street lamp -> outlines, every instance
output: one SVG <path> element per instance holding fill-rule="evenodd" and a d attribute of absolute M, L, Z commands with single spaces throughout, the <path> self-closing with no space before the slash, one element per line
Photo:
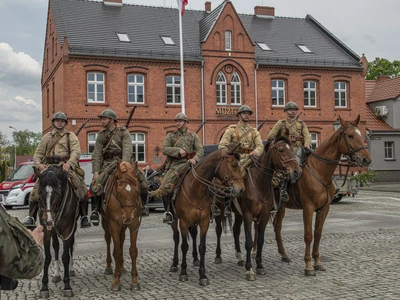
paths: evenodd
<path fill-rule="evenodd" d="M 14 171 L 16 168 L 16 156 L 17 158 L 16 151 L 16 146 L 17 148 L 16 141 L 16 137 L 14 134 L 14 149 L 15 147 L 14 156 Z M 9 128 L 14 129 L 15 132 L 17 132 L 17 129 L 15 127 L 11 126 L 9 126 Z"/>

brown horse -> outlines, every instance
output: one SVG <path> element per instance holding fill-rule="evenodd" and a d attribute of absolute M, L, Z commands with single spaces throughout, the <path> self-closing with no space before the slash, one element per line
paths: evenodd
<path fill-rule="evenodd" d="M 214 152 L 198 163 L 184 178 L 181 186 L 177 194 L 174 205 L 176 217 L 172 225 L 174 244 L 174 256 L 170 271 L 177 271 L 179 238 L 178 221 L 182 240 L 182 255 L 181 272 L 179 278 L 180 281 L 188 281 L 186 257 L 188 249 L 188 231 L 190 226 L 200 226 L 200 237 L 199 254 L 200 252 L 199 284 L 203 286 L 209 284 L 206 274 L 205 265 L 206 241 L 206 235 L 209 227 L 211 208 L 213 197 L 213 193 L 217 193 L 237 197 L 244 191 L 244 183 L 239 162 L 240 157 L 231 150 L 222 149 Z M 212 181 L 214 177 L 222 181 L 221 185 Z"/>
<path fill-rule="evenodd" d="M 123 248 L 125 237 L 125 232 L 128 227 L 130 231 L 130 240 L 131 244 L 129 251 L 132 262 L 130 289 L 140 290 L 140 285 L 138 278 L 136 263 L 138 253 L 137 244 L 138 231 L 141 223 L 141 202 L 139 194 L 139 187 L 137 177 L 137 161 L 133 166 L 127 162 L 118 162 L 116 169 L 107 182 L 105 190 L 105 202 L 101 208 L 102 222 L 102 226 L 105 232 L 105 238 L 107 246 L 107 254 L 105 274 L 112 274 L 112 262 L 110 249 L 111 237 L 114 245 L 113 255 L 115 263 L 115 267 L 114 278 L 111 289 L 113 291 L 121 291 L 121 286 L 120 279 L 121 273 L 125 271 L 123 257 Z"/>
<path fill-rule="evenodd" d="M 290 260 L 283 245 L 281 233 L 282 223 L 285 213 L 285 208 L 296 209 L 303 209 L 304 239 L 306 246 L 304 259 L 306 264 L 305 275 L 310 276 L 316 276 L 316 271 L 325 271 L 326 269 L 320 259 L 319 247 L 322 234 L 323 226 L 329 211 L 331 202 L 335 193 L 335 189 L 332 183 L 332 177 L 337 165 L 340 164 L 340 159 L 342 154 L 348 156 L 353 164 L 365 167 L 371 163 L 371 156 L 365 144 L 359 128 L 360 115 L 353 121 L 345 121 L 339 116 L 341 127 L 325 140 L 321 144 L 316 150 L 309 155 L 300 178 L 289 192 L 290 198 L 289 202 L 283 207 L 279 209 L 273 223 L 278 249 L 283 261 L 289 262 Z M 313 239 L 312 224 L 313 213 L 316 211 L 313 249 L 312 254 L 314 261 L 314 266 L 312 266 L 310 253 L 311 245 Z"/>

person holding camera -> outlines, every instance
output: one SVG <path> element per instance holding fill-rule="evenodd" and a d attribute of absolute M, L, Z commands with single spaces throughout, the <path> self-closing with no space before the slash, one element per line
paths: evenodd
<path fill-rule="evenodd" d="M 40 224 L 32 231 L 28 230 L 20 223 L 18 219 L 7 214 L 4 208 L 0 204 L 0 289 L 5 290 L 12 290 L 16 288 L 18 284 L 17 279 L 31 279 L 40 274 L 44 265 L 43 234 L 43 228 Z"/>

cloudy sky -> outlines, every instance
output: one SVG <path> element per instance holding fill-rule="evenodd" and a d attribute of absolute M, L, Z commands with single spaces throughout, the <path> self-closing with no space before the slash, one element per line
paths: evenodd
<path fill-rule="evenodd" d="M 0 130 L 11 138 L 12 130 L 8 126 L 12 126 L 19 130 L 28 129 L 37 132 L 41 132 L 41 92 L 40 83 L 48 0 L 0 0 Z M 400 0 L 338 0 L 334 1 L 312 0 L 232 0 L 238 13 L 253 14 L 254 6 L 262 5 L 275 7 L 276 16 L 305 18 L 306 14 L 310 14 L 360 56 L 364 53 L 370 62 L 377 57 L 386 58 L 390 60 L 400 60 L 400 41 L 399 37 L 400 19 L 398 15 L 400 8 Z M 158 6 L 177 7 L 177 0 L 123 0 L 124 3 Z M 204 4 L 206 0 L 190 0 L 187 9 L 204 10 Z M 211 0 L 213 9 L 224 0 Z"/>

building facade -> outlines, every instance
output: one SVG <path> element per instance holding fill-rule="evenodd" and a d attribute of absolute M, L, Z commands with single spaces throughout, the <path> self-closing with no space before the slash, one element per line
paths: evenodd
<path fill-rule="evenodd" d="M 311 133 L 314 147 L 334 131 L 333 124 L 339 116 L 350 121 L 361 115 L 361 128 L 365 132 L 366 119 L 365 104 L 365 74 L 367 66 L 367 58 L 358 56 L 310 15 L 303 18 L 276 17 L 273 7 L 256 6 L 252 15 L 237 14 L 233 1 L 224 1 L 212 10 L 210 2 L 206 2 L 204 11 L 187 10 L 182 18 L 185 92 L 185 110 L 190 120 L 189 129 L 195 131 L 205 122 L 198 134 L 203 144 L 216 144 L 228 126 L 237 122 L 236 112 L 241 105 L 246 104 L 253 108 L 252 125 L 256 126 L 268 119 L 260 131 L 262 138 L 266 139 L 269 131 L 278 120 L 285 117 L 283 109 L 287 102 L 295 101 Z M 161 145 L 167 133 L 175 128 L 174 116 L 181 111 L 181 82 L 178 9 L 123 4 L 121 0 L 112 0 L 98 2 L 77 0 L 50 0 L 49 4 L 42 76 L 43 133 L 50 130 L 52 115 L 58 111 L 64 111 L 69 119 L 68 129 L 75 132 L 88 118 L 89 121 L 79 135 L 82 151 L 90 153 L 93 149 L 97 133 L 101 128 L 97 117 L 105 108 L 111 108 L 117 113 L 119 124 L 125 124 L 132 106 L 137 107 L 128 129 L 131 133 L 135 155 L 140 164 L 156 166 L 162 163 Z"/>

